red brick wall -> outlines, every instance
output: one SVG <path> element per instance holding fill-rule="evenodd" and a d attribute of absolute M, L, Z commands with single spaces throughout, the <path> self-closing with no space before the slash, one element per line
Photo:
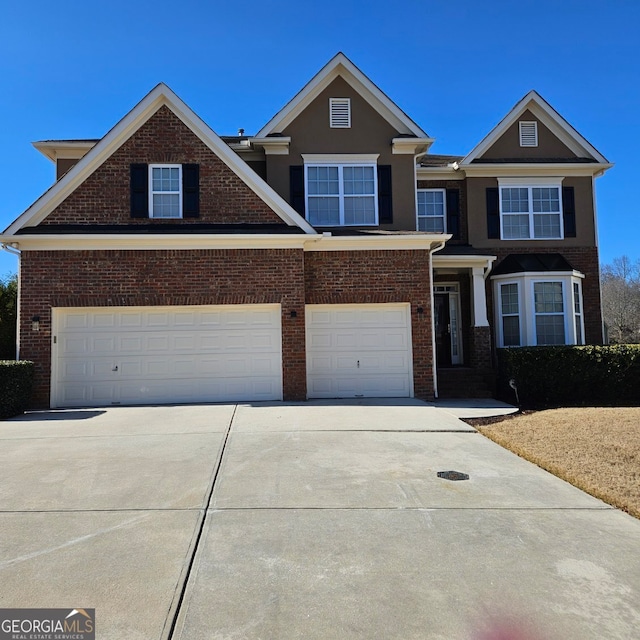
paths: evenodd
<path fill-rule="evenodd" d="M 131 219 L 130 214 L 130 163 L 192 163 L 200 165 L 200 217 L 196 219 L 183 219 L 182 224 L 202 222 L 209 223 L 282 223 L 281 218 L 275 213 L 189 129 L 164 105 L 78 188 L 40 224 L 149 224 L 175 224 L 176 220 L 146 219 Z"/>
<path fill-rule="evenodd" d="M 428 251 L 368 251 L 312 252 L 305 253 L 305 296 L 307 304 L 331 304 L 411 302 L 414 381 L 414 392 L 416 397 L 432 399 L 434 391 L 433 378 L 433 356 L 431 322 L 431 287 Z M 424 309 L 422 314 L 417 313 L 418 308 Z"/>
<path fill-rule="evenodd" d="M 49 407 L 51 359 L 51 307 L 241 304 L 282 303 L 283 353 L 283 385 L 285 399 L 304 399 L 306 395 L 303 250 L 275 250 L 236 250 L 80 251 L 57 251 L 23 252 L 21 262 L 21 340 L 20 357 L 36 362 L 34 406 Z M 31 331 L 31 317 L 40 316 L 40 332 Z M 297 309 L 297 318 L 290 318 L 290 312 Z"/>

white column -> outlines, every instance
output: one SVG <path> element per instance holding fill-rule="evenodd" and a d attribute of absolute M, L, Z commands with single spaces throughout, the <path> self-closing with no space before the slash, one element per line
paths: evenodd
<path fill-rule="evenodd" d="M 478 327 L 485 326 L 489 326 L 487 314 L 485 280 L 484 276 L 485 270 L 481 267 L 473 267 L 471 276 L 472 292 L 472 314 L 473 326 Z"/>

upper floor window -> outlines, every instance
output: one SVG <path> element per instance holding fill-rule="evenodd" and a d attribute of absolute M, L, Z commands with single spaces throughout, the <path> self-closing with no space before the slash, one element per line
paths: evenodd
<path fill-rule="evenodd" d="M 510 184 L 501 179 L 499 192 L 500 202 L 501 232 L 501 238 L 506 240 L 537 239 L 563 239 L 561 188 L 559 184 Z"/>
<path fill-rule="evenodd" d="M 329 98 L 329 110 L 330 128 L 351 128 L 351 107 L 350 98 Z"/>
<path fill-rule="evenodd" d="M 307 218 L 312 225 L 327 226 L 378 225 L 377 177 L 376 164 L 305 164 L 306 202 Z"/>
<path fill-rule="evenodd" d="M 149 165 L 149 193 L 150 217 L 155 218 L 182 218 L 182 165 Z"/>
<path fill-rule="evenodd" d="M 444 233 L 446 229 L 446 198 L 444 189 L 426 189 L 417 191 L 417 205 L 418 231 L 437 233 Z"/>

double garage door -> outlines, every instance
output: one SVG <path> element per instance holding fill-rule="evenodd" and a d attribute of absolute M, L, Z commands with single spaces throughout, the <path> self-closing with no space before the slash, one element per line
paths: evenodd
<path fill-rule="evenodd" d="M 53 314 L 52 407 L 168 403 L 282 400 L 282 334 L 280 305 L 270 305 L 249 305 L 56 309 Z M 406 397 L 412 395 L 411 343 L 409 304 L 377 304 L 373 305 L 310 305 L 306 307 L 307 389 L 309 398 L 366 397 Z"/>

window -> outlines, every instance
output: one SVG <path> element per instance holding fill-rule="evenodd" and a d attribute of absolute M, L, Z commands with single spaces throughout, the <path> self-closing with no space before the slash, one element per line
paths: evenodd
<path fill-rule="evenodd" d="M 351 121 L 350 98 L 329 98 L 329 112 L 330 128 L 351 128 Z"/>
<path fill-rule="evenodd" d="M 149 165 L 149 190 L 150 218 L 182 218 L 182 165 Z"/>
<path fill-rule="evenodd" d="M 563 282 L 534 282 L 534 302 L 536 345 L 565 345 L 565 324 L 563 286 Z"/>
<path fill-rule="evenodd" d="M 584 344 L 584 324 L 582 294 L 582 273 L 574 272 L 532 272 L 493 276 L 496 325 L 496 340 L 499 347 L 509 347 L 547 345 Z"/>
<path fill-rule="evenodd" d="M 559 239 L 563 238 L 561 191 L 560 185 L 548 185 L 542 184 L 538 186 L 520 185 L 506 185 L 501 181 L 500 192 L 501 238 L 510 240 L 517 239 Z"/>
<path fill-rule="evenodd" d="M 582 310 L 581 289 L 578 283 L 574 282 L 573 287 L 574 315 L 576 339 L 576 344 L 584 344 L 583 335 L 583 317 Z"/>
<path fill-rule="evenodd" d="M 519 121 L 519 129 L 520 147 L 538 147 L 538 138 L 537 121 Z"/>
<path fill-rule="evenodd" d="M 417 195 L 418 219 L 418 231 L 437 233 L 444 233 L 446 228 L 446 201 L 444 189 L 429 189 L 427 190 L 418 190 Z"/>
<path fill-rule="evenodd" d="M 352 164 L 305 164 L 306 200 L 307 218 L 312 225 L 328 226 L 378 225 L 377 185 L 377 173 L 375 164 L 360 165 Z"/>
<path fill-rule="evenodd" d="M 502 334 L 502 345 L 505 347 L 521 345 L 520 328 L 520 310 L 518 284 L 515 283 L 500 284 L 500 309 L 501 323 L 500 327 Z"/>

